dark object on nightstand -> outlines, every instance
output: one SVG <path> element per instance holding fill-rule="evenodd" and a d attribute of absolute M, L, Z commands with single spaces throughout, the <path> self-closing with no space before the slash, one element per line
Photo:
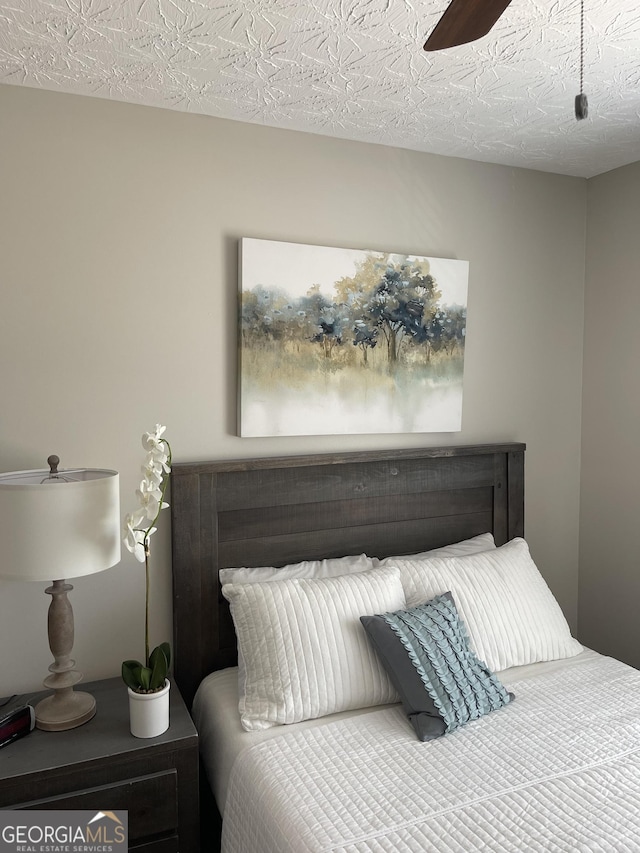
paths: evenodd
<path fill-rule="evenodd" d="M 96 716 L 82 727 L 62 732 L 36 731 L 2 752 L 0 763 L 0 809 L 63 809 L 128 810 L 129 850 L 147 853 L 196 853 L 199 849 L 199 819 L 198 742 L 195 728 L 175 683 L 171 686 L 170 729 L 154 739 L 142 740 L 130 735 L 127 691 L 119 677 L 85 685 L 84 689 L 96 696 L 98 710 Z"/>
<path fill-rule="evenodd" d="M 30 733 L 35 728 L 35 715 L 34 708 L 30 705 L 24 705 L 0 715 L 0 747 L 6 746 Z"/>

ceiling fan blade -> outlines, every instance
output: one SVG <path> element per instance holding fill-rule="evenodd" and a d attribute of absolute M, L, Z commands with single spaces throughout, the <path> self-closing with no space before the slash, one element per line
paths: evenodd
<path fill-rule="evenodd" d="M 488 33 L 511 2 L 511 0 L 452 0 L 424 45 L 425 51 L 435 51 L 467 43 L 482 37 Z"/>

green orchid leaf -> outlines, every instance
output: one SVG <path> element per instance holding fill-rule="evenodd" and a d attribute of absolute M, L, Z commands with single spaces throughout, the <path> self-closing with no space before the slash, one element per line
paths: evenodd
<path fill-rule="evenodd" d="M 165 642 L 160 644 L 159 648 L 163 651 L 166 658 L 167 664 L 167 671 L 169 670 L 171 662 L 171 651 L 169 642 Z"/>
<path fill-rule="evenodd" d="M 133 690 L 140 690 L 140 672 L 142 665 L 139 661 L 133 660 L 127 660 L 122 663 L 122 668 L 121 672 L 124 683 Z"/>
<path fill-rule="evenodd" d="M 140 688 L 145 691 L 150 690 L 151 678 L 152 672 L 150 668 L 146 667 L 141 667 L 139 672 Z"/>
<path fill-rule="evenodd" d="M 154 649 L 150 656 L 151 675 L 150 682 L 150 689 L 155 690 L 163 688 L 168 669 L 168 661 L 163 647 L 168 644 L 163 644 Z"/>

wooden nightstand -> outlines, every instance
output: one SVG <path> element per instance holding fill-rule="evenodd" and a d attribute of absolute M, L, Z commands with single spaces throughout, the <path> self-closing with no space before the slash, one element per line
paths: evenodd
<path fill-rule="evenodd" d="M 79 685 L 79 689 L 94 694 L 97 704 L 97 715 L 86 724 L 65 732 L 44 732 L 38 730 L 0 750 L 0 808 L 128 810 L 129 850 L 147 853 L 196 853 L 199 849 L 199 827 L 198 744 L 196 731 L 176 685 L 172 682 L 170 696 L 170 728 L 163 735 L 150 739 L 137 739 L 130 734 L 127 690 L 120 678 Z"/>

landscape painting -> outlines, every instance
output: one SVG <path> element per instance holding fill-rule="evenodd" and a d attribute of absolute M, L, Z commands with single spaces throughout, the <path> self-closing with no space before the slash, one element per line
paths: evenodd
<path fill-rule="evenodd" d="M 375 433 L 449 432 L 461 430 L 468 274 L 468 262 L 376 251 L 345 249 L 245 238 L 240 241 L 240 359 L 239 430 L 242 437 Z"/>

